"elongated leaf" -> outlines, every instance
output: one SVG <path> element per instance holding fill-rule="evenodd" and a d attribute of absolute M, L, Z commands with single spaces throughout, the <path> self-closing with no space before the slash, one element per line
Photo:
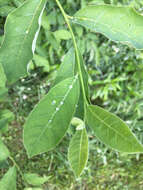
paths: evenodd
<path fill-rule="evenodd" d="M 128 127 L 120 118 L 109 112 L 97 106 L 94 106 L 90 105 L 89 107 L 88 105 L 86 112 L 86 116 L 87 124 L 92 128 L 95 133 L 96 136 L 105 144 L 118 151 L 129 153 L 134 153 L 143 152 L 143 147 L 138 141 L 134 135 Z"/>
<path fill-rule="evenodd" d="M 34 186 L 39 186 L 43 184 L 49 180 L 50 176 L 45 176 L 41 177 L 36 174 L 32 173 L 28 173 L 24 175 L 24 177 L 28 184 L 30 184 Z"/>
<path fill-rule="evenodd" d="M 57 73 L 57 75 L 53 85 L 55 85 L 65 79 L 71 77 L 73 77 L 75 73 L 74 74 L 75 70 L 75 53 L 73 48 L 71 48 L 65 56 L 61 65 Z"/>
<path fill-rule="evenodd" d="M 75 117 L 77 117 L 83 120 L 85 115 L 84 102 L 83 95 L 81 87 L 80 88 L 80 94 L 78 103 L 76 107 L 78 108 L 76 108 Z"/>
<path fill-rule="evenodd" d="M 0 139 L 0 162 L 1 162 L 7 159 L 10 153 L 9 152 L 9 151 L 2 141 L 1 136 Z"/>
<path fill-rule="evenodd" d="M 75 111 L 75 108 L 78 101 L 79 95 L 79 84 L 77 76 L 65 80 L 61 82 L 51 89 L 49 93 L 42 99 L 31 113 L 27 120 L 27 121 L 24 128 L 24 144 L 28 154 L 30 158 L 31 157 L 40 153 L 46 152 L 47 151 L 53 148 L 58 144 L 65 134 Z"/>
<path fill-rule="evenodd" d="M 110 5 L 97 5 L 95 6 L 88 6 L 80 10 L 75 14 L 75 17 L 72 21 L 76 23 L 82 25 L 91 30 L 97 32 L 101 33 L 108 37 L 111 40 L 131 45 L 137 49 L 143 49 L 143 34 L 142 36 L 143 30 L 143 16 L 137 13 L 133 8 L 129 7 L 118 7 Z"/>
<path fill-rule="evenodd" d="M 78 50 L 79 57 L 81 72 L 83 80 L 84 87 L 87 100 L 89 101 L 89 94 L 88 79 L 88 75 L 87 70 L 86 70 L 84 61 L 81 53 L 79 49 Z M 80 96 L 76 111 L 75 116 L 80 118 L 83 119 L 84 119 L 85 112 L 84 107 L 84 101 L 82 88 L 81 86 L 82 86 L 80 82 L 80 95 Z M 78 72 L 78 68 L 76 63 L 75 73 Z M 76 62 L 78 61 L 76 56 Z"/>
<path fill-rule="evenodd" d="M 6 174 L 4 176 L 0 182 L 0 190 L 16 190 L 16 169 L 17 168 L 13 167 L 11 168 L 10 168 Z"/>
<path fill-rule="evenodd" d="M 88 157 L 88 139 L 86 129 L 84 128 L 85 129 L 77 130 L 76 133 L 73 137 L 70 143 L 69 149 L 68 152 L 68 159 L 73 170 L 77 178 L 78 177 L 81 175 L 81 174 L 83 170 L 86 165 Z"/>
<path fill-rule="evenodd" d="M 78 52 L 80 60 L 80 64 L 82 75 L 83 80 L 84 84 L 85 92 L 88 100 L 89 98 L 89 94 L 88 79 L 88 75 L 85 65 L 82 55 L 79 49 L 78 48 Z M 76 60 L 77 62 L 77 58 L 76 56 Z M 76 68 L 77 70 L 79 69 L 77 68 Z"/>
<path fill-rule="evenodd" d="M 18 80 L 21 76 L 22 77 L 26 76 L 27 72 L 27 65 L 32 58 L 35 50 L 36 41 L 38 36 L 41 19 L 44 8 L 45 2 L 45 0 L 28 0 L 18 8 L 8 15 L 5 26 L 5 36 L 4 41 L 0 50 L 0 64 L 2 64 L 9 84 L 11 84 Z"/>

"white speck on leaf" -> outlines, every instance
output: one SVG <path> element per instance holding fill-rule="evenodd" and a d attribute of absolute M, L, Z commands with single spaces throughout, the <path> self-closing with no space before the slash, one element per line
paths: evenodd
<path fill-rule="evenodd" d="M 54 99 L 52 102 L 52 105 L 55 105 L 56 103 L 56 101 Z"/>
<path fill-rule="evenodd" d="M 59 111 L 59 108 L 57 106 L 56 111 Z"/>

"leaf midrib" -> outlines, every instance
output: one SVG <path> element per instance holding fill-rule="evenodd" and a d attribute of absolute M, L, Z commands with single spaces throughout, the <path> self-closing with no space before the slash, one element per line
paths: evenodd
<path fill-rule="evenodd" d="M 89 107 L 90 112 L 92 113 L 100 122 L 103 123 L 103 125 L 107 126 L 107 128 L 111 129 L 112 131 L 114 131 L 115 134 L 117 134 L 122 137 L 122 138 L 125 139 L 125 141 L 129 142 L 132 145 L 132 142 L 128 138 L 127 139 L 123 136 L 117 131 L 114 128 L 110 127 L 110 125 L 108 123 L 105 123 L 97 114 L 94 113 L 94 112 L 91 110 L 91 108 Z M 139 146 L 140 145 L 141 146 L 141 144 L 137 141 Z M 133 135 L 134 138 L 137 138 Z M 129 128 L 129 132 L 131 132 Z M 136 139 L 136 140 L 138 140 Z"/>

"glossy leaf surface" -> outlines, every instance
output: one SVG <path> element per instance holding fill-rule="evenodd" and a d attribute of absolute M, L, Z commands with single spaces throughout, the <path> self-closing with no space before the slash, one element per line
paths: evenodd
<path fill-rule="evenodd" d="M 32 58 L 35 50 L 36 41 L 38 36 L 41 19 L 45 3 L 45 0 L 28 0 L 18 8 L 10 13 L 7 18 L 5 25 L 5 34 L 4 41 L 0 50 L 0 64 L 2 64 L 9 84 L 11 84 L 15 82 L 21 77 L 23 77 L 27 75 L 27 65 Z"/>
<path fill-rule="evenodd" d="M 133 8 L 129 7 L 123 7 L 108 5 L 98 5 L 94 6 L 88 6 L 80 10 L 75 14 L 75 18 L 71 20 L 76 23 L 81 25 L 93 31 L 101 33 L 108 37 L 111 40 L 131 45 L 137 49 L 143 49 L 143 34 L 142 36 L 143 30 L 143 16 L 137 13 Z"/>
<path fill-rule="evenodd" d="M 81 174 L 83 170 L 86 165 L 88 157 L 88 139 L 86 129 L 84 128 L 85 129 L 77 130 L 70 143 L 69 149 L 68 152 L 68 159 L 72 168 L 74 172 L 76 177 L 79 177 Z"/>
<path fill-rule="evenodd" d="M 16 169 L 17 168 L 13 167 L 8 170 L 8 171 L 1 180 L 0 183 L 0 190 L 16 190 Z"/>
<path fill-rule="evenodd" d="M 78 101 L 79 97 L 79 84 L 77 76 L 65 80 L 59 83 L 51 89 L 49 93 L 39 102 L 35 108 L 31 113 L 28 118 L 24 128 L 24 141 L 25 147 L 29 156 L 30 157 L 47 151 L 53 148 L 58 144 L 65 134 L 67 130 L 72 118 L 75 111 L 76 105 Z"/>
<path fill-rule="evenodd" d="M 138 141 L 134 135 L 128 127 L 120 118 L 109 112 L 97 106 L 95 106 L 89 105 L 91 106 L 87 106 L 86 115 L 86 120 L 88 125 L 92 128 L 95 133 L 96 137 L 103 142 L 103 143 L 116 150 L 119 151 L 127 153 L 136 153 L 143 152 L 143 147 Z"/>

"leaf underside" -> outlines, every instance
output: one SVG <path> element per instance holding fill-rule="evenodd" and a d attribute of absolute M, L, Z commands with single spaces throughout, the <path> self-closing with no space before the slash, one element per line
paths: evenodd
<path fill-rule="evenodd" d="M 136 48 L 137 49 L 143 49 L 143 16 L 139 14 L 131 7 L 126 7 L 120 6 L 120 7 L 109 5 L 95 5 L 93 6 L 88 6 L 80 10 L 75 14 L 73 19 L 72 20 L 73 22 L 81 25 L 95 32 L 98 32 L 103 34 L 110 39 L 114 41 L 119 42 L 130 45 Z"/>

